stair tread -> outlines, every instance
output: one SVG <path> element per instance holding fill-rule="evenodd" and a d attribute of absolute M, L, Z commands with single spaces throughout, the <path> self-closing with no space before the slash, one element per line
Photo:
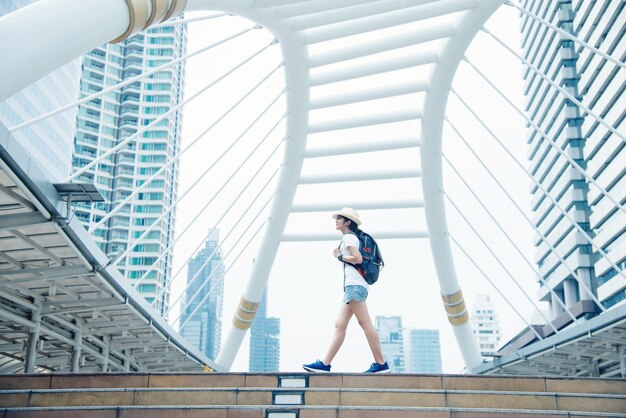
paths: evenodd
<path fill-rule="evenodd" d="M 127 406 L 66 406 L 44 407 L 0 407 L 0 412 L 27 411 L 79 411 L 84 410 L 88 411 L 109 410 L 176 410 L 180 409 L 189 410 L 213 410 L 217 409 L 240 410 L 264 410 L 268 411 L 283 410 L 338 410 L 391 411 L 414 411 L 453 412 L 496 413 L 543 414 L 559 416 L 567 416 L 572 415 L 606 417 L 622 418 L 626 417 L 626 413 L 578 411 L 571 410 L 565 411 L 534 409 L 488 408 L 438 407 L 390 406 L 335 406 L 313 405 L 187 405 L 183 406 L 163 405 L 131 405 Z"/>

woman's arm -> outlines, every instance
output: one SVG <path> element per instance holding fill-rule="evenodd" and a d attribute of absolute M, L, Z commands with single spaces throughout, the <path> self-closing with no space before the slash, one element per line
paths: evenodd
<path fill-rule="evenodd" d="M 359 264 L 363 261 L 362 256 L 359 251 L 357 247 L 352 246 L 348 246 L 347 249 L 350 255 L 345 255 L 341 257 L 341 261 L 343 261 L 354 265 Z"/>

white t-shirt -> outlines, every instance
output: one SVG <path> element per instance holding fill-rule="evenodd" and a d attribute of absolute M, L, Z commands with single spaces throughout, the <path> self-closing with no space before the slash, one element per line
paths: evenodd
<path fill-rule="evenodd" d="M 354 267 L 348 263 L 341 263 L 344 274 L 344 286 L 353 285 L 357 285 L 362 286 L 368 289 L 369 285 Z M 351 233 L 344 234 L 339 247 L 342 255 L 347 256 L 351 255 L 348 250 L 348 247 L 354 247 L 359 251 L 359 240 L 357 236 Z"/>

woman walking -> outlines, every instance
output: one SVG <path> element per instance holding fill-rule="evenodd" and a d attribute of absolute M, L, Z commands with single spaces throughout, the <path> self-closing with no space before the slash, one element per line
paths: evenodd
<path fill-rule="evenodd" d="M 334 334 L 325 357 L 312 363 L 303 365 L 304 369 L 310 372 L 330 372 L 331 363 L 344 341 L 348 324 L 354 314 L 364 332 L 375 361 L 365 373 L 390 373 L 389 366 L 384 360 L 378 335 L 369 315 L 366 302 L 369 286 L 354 266 L 362 263 L 362 257 L 359 248 L 359 240 L 357 235 L 361 233 L 359 227 L 362 223 L 356 210 L 349 208 L 344 208 L 333 214 L 336 229 L 343 234 L 339 248 L 334 249 L 333 254 L 342 265 L 344 294 L 343 301 L 335 326 Z"/>

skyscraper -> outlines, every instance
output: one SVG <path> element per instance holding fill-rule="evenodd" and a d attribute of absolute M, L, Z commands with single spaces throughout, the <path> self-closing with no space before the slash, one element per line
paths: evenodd
<path fill-rule="evenodd" d="M 388 363 L 392 373 L 401 373 L 405 372 L 404 345 L 403 339 L 402 318 L 398 316 L 376 316 L 375 319 L 376 328 L 378 333 L 384 358 Z"/>
<path fill-rule="evenodd" d="M 0 103 L 0 122 L 9 128 L 54 110 L 78 100 L 80 80 L 80 60 L 75 60 L 50 73 L 6 100 Z M 71 158 L 73 147 L 73 140 L 76 130 L 75 122 L 77 113 L 76 107 L 14 132 L 15 137 L 29 152 L 34 159 L 50 174 L 52 182 L 63 182 L 71 173 Z M 36 0 L 0 0 L 0 16 L 10 13 L 18 8 L 26 6 Z"/>
<path fill-rule="evenodd" d="M 492 355 L 496 354 L 502 335 L 498 317 L 493 305 L 490 295 L 478 294 L 475 299 L 472 307 L 470 310 L 470 322 L 475 340 L 481 354 L 490 360 Z"/>
<path fill-rule="evenodd" d="M 114 257 L 124 253 L 134 241 L 146 233 L 144 238 L 118 265 L 122 273 L 133 282 L 142 280 L 137 289 L 151 302 L 160 294 L 156 307 L 163 312 L 168 308 L 169 298 L 167 287 L 171 271 L 172 249 L 168 247 L 172 240 L 176 211 L 166 212 L 177 196 L 178 164 L 165 165 L 177 154 L 180 144 L 182 114 L 179 109 L 141 133 L 127 144 L 79 176 L 78 180 L 95 184 L 108 202 L 92 205 L 80 204 L 76 205 L 76 215 L 92 233 L 96 242 L 107 255 Z M 171 110 L 182 101 L 185 67 L 184 61 L 81 105 L 78 112 L 73 161 L 75 172 Z M 106 44 L 91 51 L 82 58 L 81 97 L 85 97 L 154 68 L 171 62 L 186 54 L 186 25 L 176 25 L 152 29 L 134 36 L 118 44 Z M 100 221 L 163 167 L 161 173 L 126 203 L 119 212 L 97 227 Z"/>
<path fill-rule="evenodd" d="M 280 318 L 267 318 L 267 288 L 264 293 L 254 320 L 251 326 L 249 362 L 249 372 L 274 372 L 279 370 L 280 362 Z"/>
<path fill-rule="evenodd" d="M 528 136 L 530 168 L 533 175 L 546 191 L 532 187 L 532 206 L 535 224 L 555 251 L 536 234 L 537 260 L 541 277 L 545 282 L 540 289 L 540 299 L 551 304 L 551 321 L 565 316 L 551 289 L 578 318 L 598 311 L 585 287 L 595 293 L 606 308 L 613 306 L 626 298 L 626 285 L 615 277 L 617 273 L 606 260 L 555 206 L 553 199 L 580 225 L 623 271 L 626 260 L 626 218 L 620 210 L 581 174 L 544 138 L 544 134 L 619 201 L 624 201 L 626 156 L 623 141 L 591 115 L 554 88 L 529 65 L 524 71 L 527 115 L 540 129 L 530 126 Z M 543 75 L 552 80 L 616 129 L 624 120 L 623 107 L 612 105 L 624 100 L 624 76 L 614 64 L 531 18 L 523 14 L 521 27 L 524 56 Z M 522 6 L 567 32 L 575 35 L 610 55 L 623 56 L 623 32 L 626 27 L 626 13 L 623 2 L 607 0 L 539 1 L 525 0 Z M 578 277 L 582 285 L 571 275 L 570 268 Z"/>
<path fill-rule="evenodd" d="M 427 373 L 440 374 L 442 371 L 442 366 L 440 340 L 438 330 L 420 329 L 409 329 L 409 345 L 406 351 L 407 359 L 407 370 L 412 373 Z"/>
<path fill-rule="evenodd" d="M 626 98 L 626 78 L 624 70 L 593 53 L 588 49 L 575 44 L 579 77 L 579 88 L 583 104 L 612 127 L 623 132 L 625 115 L 623 103 Z M 623 140 L 599 123 L 597 119 L 587 114 L 582 118 L 581 133 L 585 141 L 584 153 L 588 173 L 618 201 L 624 204 L 626 193 L 626 148 Z M 624 2 L 605 0 L 579 0 L 573 2 L 572 31 L 580 37 L 609 55 L 623 59 L 626 47 L 623 36 L 626 26 L 626 10 Z M 622 272 L 626 267 L 626 217 L 610 199 L 605 196 L 594 186 L 589 186 L 588 201 L 591 210 L 590 227 L 594 235 L 594 240 L 608 255 Z M 607 309 L 626 301 L 626 282 L 609 263 L 605 257 L 595 256 L 593 266 L 598 298 Z"/>
<path fill-rule="evenodd" d="M 211 232 L 203 249 L 188 263 L 188 273 L 181 324 L 180 334 L 191 342 L 210 358 L 215 359 L 220 350 L 224 284 L 224 265 L 219 249 L 219 231 L 216 229 Z"/>

